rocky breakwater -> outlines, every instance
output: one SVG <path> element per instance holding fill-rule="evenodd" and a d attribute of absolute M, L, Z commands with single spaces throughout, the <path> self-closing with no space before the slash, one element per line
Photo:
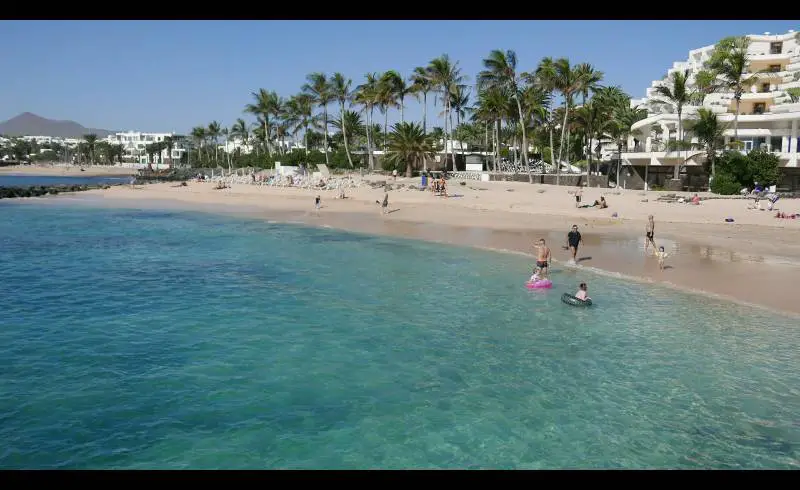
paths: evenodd
<path fill-rule="evenodd" d="M 15 198 L 38 197 L 68 193 L 85 191 L 97 189 L 107 189 L 112 186 L 108 184 L 95 184 L 89 185 L 85 184 L 83 185 L 53 185 L 39 186 L 17 187 L 0 187 L 0 199 L 7 198 Z"/>

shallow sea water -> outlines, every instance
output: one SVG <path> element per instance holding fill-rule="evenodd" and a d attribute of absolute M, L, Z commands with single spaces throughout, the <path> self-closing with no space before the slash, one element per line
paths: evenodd
<path fill-rule="evenodd" d="M 122 210 L 0 202 L 0 312 L 0 468 L 800 468 L 800 362 L 796 353 L 800 332 L 795 319 L 703 297 L 580 271 L 555 269 L 553 290 L 529 291 L 522 286 L 530 270 L 524 257 L 411 241 L 196 213 Z M 592 308 L 568 307 L 558 298 L 582 281 L 589 282 Z"/>

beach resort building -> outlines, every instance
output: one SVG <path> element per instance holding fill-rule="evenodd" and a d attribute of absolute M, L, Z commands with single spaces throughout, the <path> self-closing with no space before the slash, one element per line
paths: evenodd
<path fill-rule="evenodd" d="M 779 156 L 783 176 L 778 188 L 800 189 L 800 151 L 800 103 L 796 89 L 800 87 L 800 35 L 792 31 L 782 34 L 767 33 L 749 36 L 748 58 L 750 74 L 759 72 L 753 84 L 747 88 L 741 98 L 738 122 L 738 137 L 743 153 L 762 148 Z M 648 185 L 677 190 L 703 185 L 709 181 L 701 169 L 707 155 L 703 149 L 679 150 L 669 148 L 669 142 L 678 140 L 678 116 L 674 106 L 661 100 L 656 94 L 657 86 L 670 83 L 672 73 L 688 70 L 688 85 L 691 91 L 695 88 L 695 76 L 704 66 L 715 46 L 709 45 L 689 52 L 686 60 L 675 62 L 663 80 L 653 81 L 644 98 L 632 100 L 632 106 L 638 105 L 647 109 L 648 117 L 634 124 L 621 154 L 622 173 L 619 184 L 629 188 L 642 188 L 646 167 Z M 709 108 L 726 128 L 723 134 L 725 144 L 730 143 L 734 135 L 733 123 L 736 111 L 736 103 L 733 92 L 723 90 L 706 95 L 701 105 L 684 105 L 682 115 L 684 128 L 691 127 L 691 120 L 696 120 L 699 107 Z M 608 147 L 604 153 L 615 160 L 619 154 L 616 148 Z M 684 141 L 698 142 L 691 131 L 684 129 Z"/>
<path fill-rule="evenodd" d="M 158 153 L 152 155 L 148 154 L 147 147 L 153 143 L 162 142 L 168 137 L 175 137 L 176 133 L 152 133 L 133 131 L 114 133 L 106 137 L 105 141 L 114 145 L 119 144 L 123 146 L 124 152 L 123 159 L 128 162 L 132 162 L 146 165 L 149 164 L 167 164 L 171 161 L 175 162 L 179 162 L 186 150 L 178 140 L 173 143 L 172 154 L 169 153 L 169 149 L 165 148 Z"/>

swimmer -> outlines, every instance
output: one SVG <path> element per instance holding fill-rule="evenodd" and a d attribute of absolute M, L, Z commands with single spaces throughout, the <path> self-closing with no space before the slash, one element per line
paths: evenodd
<path fill-rule="evenodd" d="M 588 296 L 588 288 L 586 283 L 580 283 L 579 288 L 575 295 L 576 298 L 580 300 L 585 301 L 590 298 Z"/>

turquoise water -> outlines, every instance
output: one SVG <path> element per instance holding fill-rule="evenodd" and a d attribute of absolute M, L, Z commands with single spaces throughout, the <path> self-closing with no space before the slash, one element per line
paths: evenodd
<path fill-rule="evenodd" d="M 800 455 L 800 362 L 797 355 L 800 333 L 796 320 L 700 297 L 585 273 L 554 270 L 554 290 L 533 292 L 522 287 L 528 270 L 526 258 L 432 244 L 200 214 L 101 209 L 73 206 L 0 203 L 0 319 L 0 468 L 798 468 Z M 567 307 L 558 298 L 584 279 L 596 304 L 591 308 Z"/>

